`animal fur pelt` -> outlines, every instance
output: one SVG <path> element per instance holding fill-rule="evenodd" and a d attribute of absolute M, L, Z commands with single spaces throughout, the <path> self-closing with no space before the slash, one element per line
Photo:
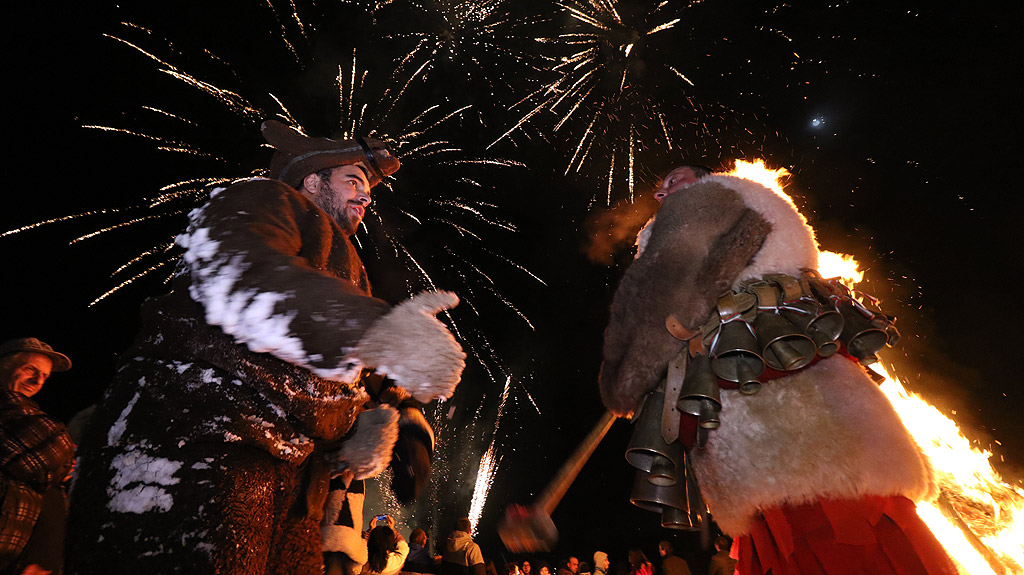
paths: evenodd
<path fill-rule="evenodd" d="M 356 419 L 354 428 L 350 436 L 345 438 L 340 449 L 336 451 L 334 456 L 336 473 L 346 470 L 350 470 L 358 481 L 379 475 L 390 463 L 393 449 L 398 438 L 399 411 L 387 405 L 361 412 Z"/>
<path fill-rule="evenodd" d="M 326 501 L 321 529 L 322 551 L 343 553 L 354 563 L 358 565 L 366 564 L 367 559 L 367 546 L 361 535 L 363 526 L 363 507 L 365 496 L 365 485 L 363 481 L 353 479 L 353 475 L 347 472 L 331 480 L 331 489 Z"/>
<path fill-rule="evenodd" d="M 451 292 L 439 291 L 420 293 L 401 303 L 374 323 L 360 340 L 354 354 L 366 367 L 373 367 L 393 380 L 419 401 L 428 402 L 439 397 L 449 398 L 459 381 L 465 365 L 465 352 L 443 324 L 434 316 L 439 312 L 456 306 L 460 300 Z"/>
<path fill-rule="evenodd" d="M 605 335 L 603 363 L 600 376 L 600 391 L 606 407 L 619 416 L 628 416 L 636 410 L 641 399 L 659 383 L 670 361 L 682 348 L 683 344 L 665 329 L 665 319 L 673 313 L 687 329 L 696 329 L 706 321 L 719 295 L 731 287 L 744 269 L 749 267 L 773 229 L 772 218 L 765 218 L 745 203 L 746 188 L 756 186 L 765 193 L 775 195 L 769 190 L 746 180 L 724 176 L 705 179 L 667 197 L 649 231 L 649 238 L 642 253 L 627 270 L 615 294 Z"/>
<path fill-rule="evenodd" d="M 937 495 L 928 463 L 880 390 L 860 367 L 842 356 L 833 356 L 793 375 L 768 382 L 757 395 L 745 396 L 734 390 L 722 390 L 722 426 L 709 434 L 707 449 L 692 451 L 693 465 L 702 492 L 719 526 L 727 533 L 745 534 L 756 512 L 787 504 L 796 506 L 819 499 L 854 499 L 867 495 L 903 495 L 916 501 Z"/>

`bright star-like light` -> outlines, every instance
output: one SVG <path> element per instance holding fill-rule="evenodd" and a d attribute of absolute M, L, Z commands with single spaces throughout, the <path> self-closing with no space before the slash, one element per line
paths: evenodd
<path fill-rule="evenodd" d="M 826 122 L 824 116 L 817 116 L 812 118 L 810 123 L 812 128 L 820 128 L 824 126 Z"/>

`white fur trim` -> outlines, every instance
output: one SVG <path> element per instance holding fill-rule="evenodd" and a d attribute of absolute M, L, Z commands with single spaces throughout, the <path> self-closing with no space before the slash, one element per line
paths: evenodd
<path fill-rule="evenodd" d="M 860 367 L 843 357 L 832 357 L 793 375 L 767 382 L 759 393 L 749 397 L 732 390 L 722 390 L 722 426 L 711 432 L 706 450 L 693 450 L 694 468 L 702 493 L 715 519 L 725 532 L 736 535 L 747 532 L 749 521 L 757 511 L 788 503 L 797 505 L 821 498 L 855 498 L 865 495 L 904 495 L 916 501 L 936 495 L 930 467 L 884 395 Z"/>
<path fill-rule="evenodd" d="M 460 300 L 451 291 L 421 292 L 398 305 L 369 328 L 357 346 L 354 354 L 363 364 L 387 375 L 419 401 L 427 402 L 440 397 L 450 397 L 458 383 L 465 365 L 466 354 L 444 324 L 434 317 L 436 313 L 456 306 Z"/>
<path fill-rule="evenodd" d="M 326 552 L 344 552 L 354 563 L 365 564 L 368 559 L 366 541 L 362 538 L 361 531 L 363 523 L 363 510 L 365 494 L 361 493 L 351 493 L 346 490 L 335 490 L 329 492 L 324 509 L 324 521 L 321 526 L 321 532 L 322 550 Z M 334 524 L 342 511 L 346 498 L 353 527 Z"/>
<path fill-rule="evenodd" d="M 761 277 L 770 273 L 785 273 L 799 277 L 802 268 L 818 269 L 818 247 L 813 230 L 788 196 L 781 195 L 756 182 L 734 176 L 712 175 L 700 180 L 718 183 L 738 193 L 746 205 L 757 212 L 772 225 L 772 229 L 752 263 L 737 278 L 736 283 Z"/>
<path fill-rule="evenodd" d="M 386 405 L 361 412 L 356 420 L 354 434 L 344 441 L 337 453 L 338 465 L 336 470 L 347 469 L 354 473 L 355 479 L 366 479 L 380 474 L 390 463 L 394 447 L 398 437 L 398 425 L 399 415 L 396 409 Z"/>

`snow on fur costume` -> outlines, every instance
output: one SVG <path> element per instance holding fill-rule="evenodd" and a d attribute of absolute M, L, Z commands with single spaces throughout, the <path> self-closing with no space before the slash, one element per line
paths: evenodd
<path fill-rule="evenodd" d="M 223 482 L 248 473 L 250 481 L 271 481 L 283 463 L 306 474 L 308 497 L 301 520 L 311 522 L 313 543 L 299 542 L 296 549 L 313 548 L 319 563 L 319 517 L 330 473 L 346 465 L 381 470 L 390 460 L 395 434 L 383 434 L 372 449 L 350 450 L 373 454 L 381 461 L 333 463 L 313 453 L 342 442 L 369 399 L 357 380 L 363 367 L 387 368 L 397 382 L 418 398 L 450 397 L 463 369 L 465 355 L 433 313 L 456 304 L 456 296 L 442 292 L 418 295 L 393 309 L 371 296 L 365 271 L 345 232 L 323 211 L 297 191 L 276 180 L 255 179 L 230 186 L 192 214 L 189 231 L 178 239 L 186 251 L 171 293 L 149 301 L 143 308 L 144 327 L 94 417 L 75 489 L 89 497 L 72 497 L 72 530 L 89 536 L 77 537 L 68 562 L 73 574 L 76 559 L 93 557 L 108 569 L 117 556 L 129 561 L 144 555 L 173 566 L 175 553 L 207 552 L 218 562 L 232 552 L 215 529 L 198 529 L 169 538 L 166 512 L 203 507 L 210 494 L 187 485 L 192 478 L 209 482 L 204 465 L 214 464 Z M 271 457 L 266 466 L 245 470 L 245 454 L 255 451 Z M 222 461 L 191 460 L 192 454 L 222 451 L 233 455 Z M 165 537 L 138 538 L 145 529 Z M 388 355 L 389 342 L 399 351 Z"/>
<path fill-rule="evenodd" d="M 935 494 L 930 467 L 882 393 L 858 365 L 841 356 L 832 356 L 804 370 L 767 382 L 758 394 L 745 397 L 735 390 L 722 389 L 722 426 L 711 432 L 706 449 L 691 451 L 694 473 L 715 520 L 725 532 L 739 536 L 760 528 L 764 513 L 778 518 L 776 511 L 818 502 L 856 502 L 895 495 L 918 500 Z M 772 272 L 799 276 L 802 268 L 816 269 L 818 252 L 812 230 L 790 201 L 759 184 L 732 176 L 710 176 L 667 197 L 654 221 L 640 235 L 641 252 L 626 273 L 616 293 L 605 338 L 605 361 L 601 370 L 600 390 L 606 406 L 618 415 L 632 415 L 642 398 L 660 384 L 668 364 L 686 345 L 668 333 L 664 320 L 673 313 L 688 330 L 699 331 L 721 293 Z M 758 550 L 768 558 L 768 547 L 789 558 L 794 544 L 781 535 L 778 540 L 761 540 Z M 792 565 L 779 562 L 775 574 L 786 572 Z"/>

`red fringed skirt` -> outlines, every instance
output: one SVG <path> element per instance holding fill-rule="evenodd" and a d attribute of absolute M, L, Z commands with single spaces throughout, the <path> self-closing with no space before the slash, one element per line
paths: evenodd
<path fill-rule="evenodd" d="M 750 532 L 736 540 L 734 552 L 738 546 L 739 574 L 747 575 L 957 575 L 958 571 L 952 561 L 916 512 L 914 503 L 902 496 L 881 497 L 868 496 L 858 500 L 820 501 L 793 507 L 774 508 L 759 515 L 752 524 Z"/>

